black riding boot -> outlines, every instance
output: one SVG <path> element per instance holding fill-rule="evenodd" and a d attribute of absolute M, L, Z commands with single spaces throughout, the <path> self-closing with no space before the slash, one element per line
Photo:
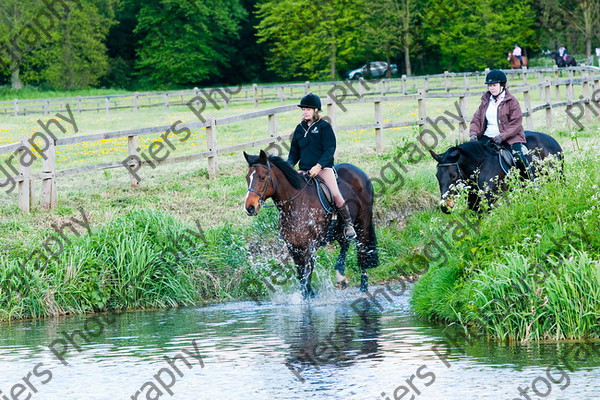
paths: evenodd
<path fill-rule="evenodd" d="M 345 203 L 342 207 L 338 208 L 338 213 L 344 224 L 344 236 L 348 239 L 353 239 L 356 235 L 353 224 L 348 207 Z"/>
<path fill-rule="evenodd" d="M 536 175 L 534 169 L 531 162 L 531 155 L 523 153 L 523 148 L 524 144 L 520 143 L 516 143 L 512 145 L 512 149 L 517 155 L 520 161 L 525 168 L 527 174 L 531 180 L 536 180 Z"/>

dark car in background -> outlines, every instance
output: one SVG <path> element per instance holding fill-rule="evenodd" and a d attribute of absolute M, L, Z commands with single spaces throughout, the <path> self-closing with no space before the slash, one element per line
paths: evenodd
<path fill-rule="evenodd" d="M 369 64 L 370 68 L 368 70 L 366 64 L 359 68 L 354 70 L 349 71 L 346 75 L 347 78 L 352 80 L 355 79 L 359 79 L 360 77 L 371 78 L 385 78 L 388 69 L 390 70 L 392 75 L 396 74 L 398 73 L 398 69 L 396 64 L 391 64 L 388 66 L 387 62 L 376 61 Z"/>

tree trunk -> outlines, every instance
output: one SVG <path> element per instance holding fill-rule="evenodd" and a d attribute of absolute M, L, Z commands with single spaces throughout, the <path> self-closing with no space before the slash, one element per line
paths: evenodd
<path fill-rule="evenodd" d="M 406 0 L 404 4 L 404 19 L 403 23 L 404 39 L 403 37 L 405 63 L 406 69 L 406 76 L 412 76 L 412 70 L 410 60 L 410 52 L 411 36 L 410 31 L 411 13 L 411 9 L 410 0 Z"/>
<path fill-rule="evenodd" d="M 335 80 L 336 78 L 336 55 L 337 51 L 335 41 L 335 39 L 331 46 L 330 55 L 330 76 L 331 80 Z"/>
<path fill-rule="evenodd" d="M 11 85 L 13 89 L 21 89 L 23 88 L 23 84 L 20 78 L 20 67 L 14 60 L 11 66 L 12 71 L 11 74 Z"/>
<path fill-rule="evenodd" d="M 410 51 L 409 46 L 404 46 L 404 54 L 406 70 L 406 74 L 407 76 L 411 76 L 412 75 L 412 71 L 410 59 Z"/>

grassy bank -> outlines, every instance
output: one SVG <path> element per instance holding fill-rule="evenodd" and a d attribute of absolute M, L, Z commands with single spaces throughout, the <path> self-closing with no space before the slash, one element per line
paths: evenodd
<path fill-rule="evenodd" d="M 264 209 L 257 218 L 249 218 L 242 212 L 247 167 L 240 152 L 219 156 L 219 177 L 209 181 L 204 161 L 142 169 L 142 187 L 129 189 L 129 175 L 121 168 L 58 178 L 59 208 L 48 212 L 36 209 L 29 215 L 22 215 L 16 206 L 16 192 L 0 198 L 0 277 L 4 283 L 0 288 L 0 319 L 10 319 L 107 310 L 194 304 L 204 301 L 262 296 L 270 294 L 262 278 L 288 276 L 286 290 L 296 286 L 284 245 L 277 237 L 277 212 Z M 589 270 L 579 281 L 589 283 L 597 260 L 598 240 L 582 245 L 579 241 L 556 247 L 565 234 L 587 222 L 584 211 L 590 211 L 596 222 L 585 226 L 586 231 L 598 232 L 597 211 L 590 202 L 597 190 L 597 170 L 598 126 L 590 127 L 583 132 L 565 131 L 566 115 L 559 113 L 553 134 L 567 151 L 566 183 L 550 181 L 537 191 L 516 188 L 510 192 L 511 204 L 495 208 L 480 219 L 462 210 L 448 216 L 440 213 L 436 206 L 439 195 L 435 175 L 435 164 L 430 157 L 406 165 L 407 170 L 394 177 L 392 166 L 407 158 L 400 150 L 414 141 L 418 132 L 412 127 L 385 130 L 386 154 L 376 155 L 372 130 L 338 131 L 338 160 L 359 165 L 370 177 L 380 177 L 383 170 L 391 183 L 377 192 L 375 211 L 381 266 L 370 271 L 371 282 L 386 282 L 430 268 L 415 289 L 414 307 L 421 317 L 461 323 L 492 337 L 525 339 L 598 336 L 589 322 L 553 322 L 546 307 L 551 294 L 566 290 L 570 299 L 579 299 L 577 291 L 563 287 L 550 288 L 551 280 L 533 281 L 540 273 L 538 263 L 560 278 L 577 270 L 575 260 L 570 268 L 562 258 L 541 258 L 547 255 L 572 257 Z M 126 146 L 97 142 L 65 150 L 58 161 L 62 169 L 100 161 L 113 161 L 125 156 Z M 103 116 L 81 115 L 85 133 L 140 125 L 128 112 Z M 266 135 L 266 120 L 255 120 L 219 130 L 220 138 L 231 144 Z M 332 245 L 317 253 L 316 286 L 331 285 L 337 247 Z M 372 119 L 372 110 L 357 103 L 337 117 L 340 124 L 363 123 Z M 414 118 L 415 104 L 384 104 L 385 122 Z M 51 226 L 61 226 L 74 218 L 81 220 L 81 211 L 88 217 L 90 230 L 78 225 L 78 236 L 66 229 L 66 239 L 51 240 L 58 235 Z M 588 318 L 597 318 L 597 297 L 593 297 L 579 309 L 556 308 L 557 317 L 583 312 Z M 190 111 L 182 108 L 151 116 L 157 122 L 189 118 Z M 11 120 L 8 133 L 18 138 L 17 128 L 36 125 L 37 116 Z M 188 153 L 206 145 L 200 130 L 177 151 Z M 454 143 L 458 131 L 441 126 L 447 138 L 436 143 L 439 153 Z M 532 315 L 502 300 L 541 298 L 540 302 L 529 304 Z M 354 253 L 349 254 L 347 272 L 354 285 L 359 281 Z M 279 119 L 280 130 L 290 129 L 298 122 L 296 111 Z M 218 110 L 225 115 L 251 110 L 242 107 Z M 451 106 L 433 103 L 431 108 L 440 114 Z M 517 270 L 526 278 L 525 283 L 507 274 Z M 497 293 L 503 279 L 508 279 L 507 292 Z M 543 113 L 536 113 L 534 123 L 542 127 Z M 532 330 L 531 318 L 544 322 Z M 576 289 L 592 295 L 593 286 Z M 513 320 L 503 312 L 519 310 Z M 549 241 L 559 250 L 548 252 Z M 581 325 L 586 334 L 572 329 Z M 551 269 L 557 262 L 563 270 Z M 53 251 L 57 256 L 45 263 Z"/>
<path fill-rule="evenodd" d="M 127 175 L 115 179 L 115 173 L 91 173 L 83 180 L 74 180 L 60 190 L 59 208 L 48 212 L 37 209 L 29 215 L 20 214 L 14 205 L 7 204 L 1 207 L 0 236 L 2 240 L 0 260 L 0 316 L 2 320 L 125 309 L 197 304 L 206 301 L 269 296 L 270 290 L 264 281 L 284 282 L 284 290 L 296 290 L 296 276 L 288 272 L 294 268 L 283 243 L 277 236 L 278 212 L 274 209 L 263 209 L 258 217 L 248 218 L 241 209 L 246 189 L 245 175 L 247 168 L 245 162 L 239 161 L 225 166 L 217 179 L 209 180 L 204 169 L 158 171 L 137 190 L 126 189 Z M 435 207 L 435 181 L 431 164 L 427 174 L 416 164 L 400 185 L 394 185 L 378 195 L 375 207 L 381 266 L 369 272 L 373 283 L 388 281 L 416 272 L 412 265 L 397 262 L 409 251 L 399 239 L 408 210 Z M 318 251 L 315 277 L 316 287 L 331 286 L 338 246 L 331 245 Z M 393 152 L 381 156 L 363 151 L 345 151 L 339 157 L 361 166 L 373 176 L 395 157 Z M 353 284 L 359 284 L 359 273 L 353 249 L 348 257 L 347 272 Z M 53 227 L 61 227 L 69 222 L 77 233 L 66 226 L 59 235 Z"/>
<path fill-rule="evenodd" d="M 429 268 L 416 285 L 412 301 L 415 312 L 425 318 L 460 324 L 474 332 L 502 340 L 527 340 L 600 338 L 600 209 L 599 175 L 600 161 L 596 144 L 585 149 L 567 153 L 565 179 L 557 179 L 556 174 L 540 178 L 539 189 L 513 182 L 510 191 L 488 212 L 478 219 L 464 209 L 464 205 L 451 216 L 438 216 L 436 225 L 427 231 L 433 250 L 428 253 Z"/>

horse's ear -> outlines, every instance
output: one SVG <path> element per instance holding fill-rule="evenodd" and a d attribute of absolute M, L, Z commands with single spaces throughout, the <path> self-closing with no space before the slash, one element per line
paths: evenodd
<path fill-rule="evenodd" d="M 251 164 L 251 162 L 249 158 L 250 157 L 244 150 L 243 152 L 244 156 L 246 160 L 249 163 L 247 164 Z"/>
<path fill-rule="evenodd" d="M 268 156 L 266 152 L 265 151 L 261 149 L 259 156 L 260 161 L 266 164 L 267 160 L 268 160 Z"/>
<path fill-rule="evenodd" d="M 440 162 L 440 158 L 438 154 L 436 154 L 433 150 L 429 149 L 429 152 L 431 155 L 436 161 Z"/>

